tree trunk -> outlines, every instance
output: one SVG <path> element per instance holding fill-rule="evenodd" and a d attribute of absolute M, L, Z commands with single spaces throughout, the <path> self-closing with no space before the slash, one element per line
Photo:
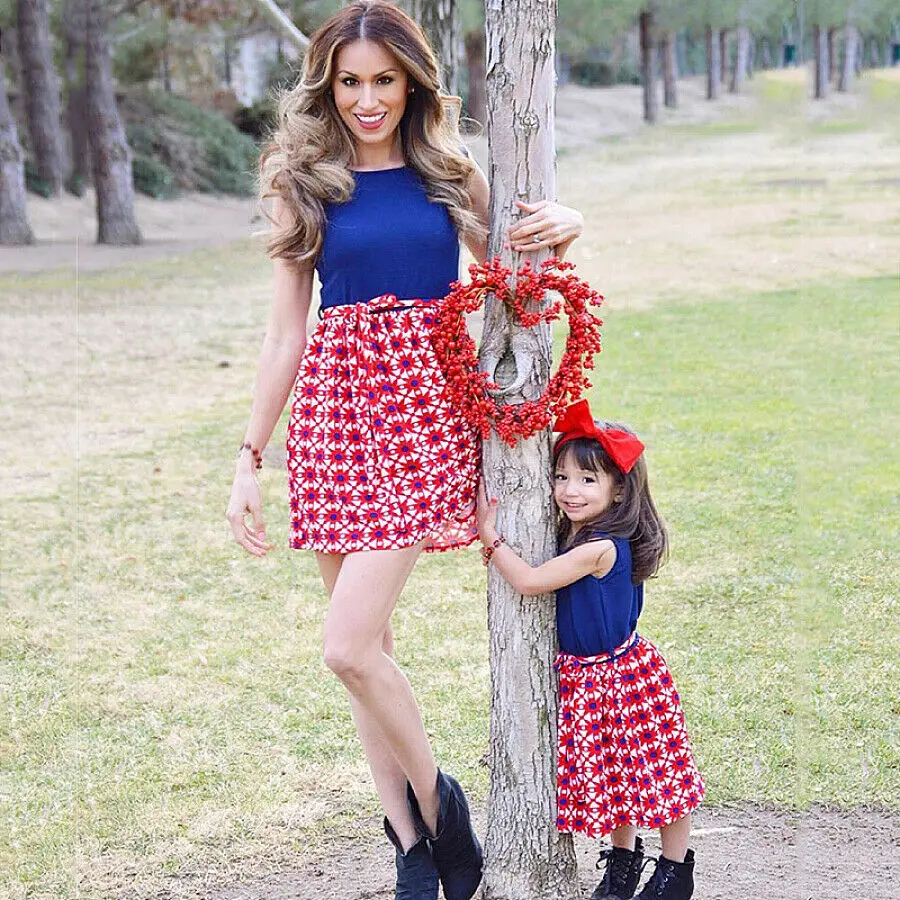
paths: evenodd
<path fill-rule="evenodd" d="M 492 568 L 488 576 L 488 607 L 492 684 L 490 751 L 491 784 L 485 854 L 484 900 L 575 900 L 580 895 L 572 838 L 556 831 L 556 735 L 557 693 L 553 664 L 557 647 L 553 597 L 522 597 Z M 487 0 L 485 7 L 487 47 L 486 73 L 491 195 L 490 256 L 501 256 L 505 266 L 520 264 L 505 247 L 505 231 L 518 212 L 514 200 L 555 199 L 554 141 L 554 46 L 556 3 L 538 0 Z M 510 544 L 526 559 L 537 564 L 555 555 L 555 539 L 551 498 L 549 433 L 545 432 L 510 449 L 494 435 L 484 443 L 484 461 L 488 492 L 500 499 L 500 527 Z M 504 303 L 488 297 L 481 363 L 505 390 L 504 402 L 517 402 L 536 397 L 546 388 L 551 360 L 550 327 L 524 330 L 512 327 Z"/>
<path fill-rule="evenodd" d="M 61 122 L 61 111 L 59 87 L 53 62 L 47 0 L 18 0 L 18 35 L 24 105 L 30 145 L 38 176 L 48 183 L 51 196 L 55 196 L 61 193 L 65 176 L 65 158 Z"/>
<path fill-rule="evenodd" d="M 63 17 L 66 50 L 65 63 L 65 74 L 67 101 L 66 118 L 70 140 L 71 172 L 67 188 L 80 194 L 80 187 L 90 180 L 90 152 L 87 128 L 86 93 L 84 85 L 84 70 L 83 59 L 86 41 L 86 15 L 85 0 L 67 0 Z"/>
<path fill-rule="evenodd" d="M 838 92 L 848 92 L 851 81 L 856 73 L 856 66 L 858 35 L 856 27 L 848 22 L 844 29 L 844 41 L 843 56 L 838 87 Z"/>
<path fill-rule="evenodd" d="M 467 115 L 482 125 L 486 124 L 486 118 L 485 73 L 485 39 L 484 32 L 479 29 L 468 33 L 465 38 L 465 49 L 467 62 L 468 80 L 468 104 Z"/>
<path fill-rule="evenodd" d="M 88 0 L 86 47 L 86 95 L 94 184 L 96 192 L 98 225 L 98 243 L 120 245 L 141 244 L 141 235 L 134 216 L 134 195 L 131 160 L 132 156 L 118 111 L 112 76 L 111 63 L 105 36 L 104 0 Z"/>
<path fill-rule="evenodd" d="M 731 93 L 741 93 L 749 71 L 750 35 L 749 29 L 745 26 L 740 26 L 737 30 L 735 57 L 730 88 Z"/>
<path fill-rule="evenodd" d="M 838 47 L 839 29 L 834 25 L 828 29 L 828 79 L 829 85 L 835 83 L 837 71 L 836 73 L 837 62 L 839 58 Z"/>
<path fill-rule="evenodd" d="M 707 99 L 712 100 L 717 99 L 719 95 L 720 46 L 721 47 L 718 30 L 707 25 L 706 34 L 707 64 Z"/>
<path fill-rule="evenodd" d="M 458 55 L 459 37 L 459 12 L 456 0 L 412 0 L 411 5 L 412 16 L 421 25 L 433 48 L 440 64 L 443 84 L 455 96 L 458 92 L 458 82 L 459 60 Z"/>
<path fill-rule="evenodd" d="M 719 32 L 720 47 L 718 76 L 721 83 L 725 82 L 727 73 L 729 69 L 729 49 L 730 33 L 728 29 L 723 28 Z"/>
<path fill-rule="evenodd" d="M 4 64 L 0 57 L 0 245 L 15 246 L 34 243 L 34 237 L 27 218 L 25 181 L 24 176 L 24 155 L 18 140 L 16 127 L 10 111 L 7 97 Z"/>
<path fill-rule="evenodd" d="M 668 108 L 677 108 L 677 89 L 678 69 L 676 36 L 674 32 L 668 30 L 663 37 L 663 70 L 664 92 L 664 105 Z"/>
<path fill-rule="evenodd" d="M 830 82 L 829 77 L 830 71 L 828 37 L 827 30 L 819 25 L 815 25 L 813 30 L 815 50 L 815 99 L 823 99 L 827 97 Z"/>
<path fill-rule="evenodd" d="M 760 47 L 761 67 L 765 70 L 771 69 L 773 64 L 770 41 L 766 38 L 762 38 Z"/>
<path fill-rule="evenodd" d="M 639 19 L 643 92 L 643 118 L 649 124 L 655 124 L 658 118 L 658 101 L 655 82 L 656 64 L 656 47 L 654 18 L 652 9 L 644 9 L 640 14 Z"/>
<path fill-rule="evenodd" d="M 870 46 L 870 66 L 876 68 L 881 66 L 881 56 L 878 38 L 872 38 Z"/>

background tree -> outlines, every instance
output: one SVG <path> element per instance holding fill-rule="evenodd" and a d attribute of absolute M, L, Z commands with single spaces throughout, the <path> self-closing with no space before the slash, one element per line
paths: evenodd
<path fill-rule="evenodd" d="M 27 218 L 24 172 L 24 155 L 18 140 L 16 125 L 11 114 L 7 97 L 4 59 L 0 55 L 0 245 L 19 245 L 30 244 L 35 240 Z"/>
<path fill-rule="evenodd" d="M 815 99 L 823 99 L 828 95 L 831 78 L 831 58 L 828 35 L 830 28 L 843 25 L 847 10 L 847 0 L 806 0 L 805 11 L 806 20 L 812 28 L 815 66 Z"/>
<path fill-rule="evenodd" d="M 460 22 L 458 6 L 456 0 L 411 0 L 410 5 L 412 16 L 421 25 L 439 60 L 441 67 L 442 82 L 450 93 L 456 95 L 459 91 L 459 66 Z"/>
<path fill-rule="evenodd" d="M 86 101 L 98 224 L 98 243 L 119 245 L 140 244 L 141 236 L 134 214 L 134 192 L 132 172 L 132 156 L 118 110 L 112 75 L 112 68 L 105 34 L 106 18 L 106 0 L 85 0 L 87 9 L 85 67 Z"/>
<path fill-rule="evenodd" d="M 86 94 L 84 80 L 84 59 L 86 43 L 86 9 L 85 0 L 65 0 L 62 18 L 62 24 L 65 48 L 64 63 L 66 94 L 66 121 L 70 139 L 71 167 L 68 185 L 73 192 L 80 193 L 83 185 L 90 180 L 90 155 L 87 120 Z"/>
<path fill-rule="evenodd" d="M 736 31 L 735 57 L 730 86 L 730 93 L 741 93 L 744 83 L 750 72 L 750 59 L 751 37 L 750 24 L 748 20 L 748 8 L 742 4 L 738 16 L 738 25 Z"/>
<path fill-rule="evenodd" d="M 45 182 L 49 196 L 60 195 L 64 183 L 66 165 L 62 130 L 59 85 L 54 65 L 47 0 L 17 0 L 18 41 L 25 114 L 30 146 L 38 176 Z"/>
<path fill-rule="evenodd" d="M 856 63 L 858 55 L 858 31 L 854 19 L 852 7 L 847 10 L 843 33 L 844 37 L 842 58 L 838 86 L 838 92 L 847 92 L 856 72 Z"/>
<path fill-rule="evenodd" d="M 657 48 L 658 40 L 656 32 L 655 7 L 652 3 L 648 3 L 639 13 L 639 24 L 641 55 L 641 64 L 643 95 L 643 112 L 644 120 L 649 124 L 654 124 L 658 118 L 658 100 L 656 88 Z"/>
<path fill-rule="evenodd" d="M 521 598 L 493 568 L 488 574 L 488 611 L 492 684 L 490 747 L 491 784 L 486 845 L 484 900 L 574 900 L 578 896 L 577 874 L 571 837 L 559 835 L 555 828 L 556 693 L 552 667 L 555 655 L 554 603 L 551 596 Z M 488 135 L 490 151 L 491 221 L 489 255 L 502 256 L 507 266 L 514 262 L 504 244 L 504 232 L 518 212 L 513 201 L 555 198 L 554 145 L 554 38 L 556 3 L 545 0 L 486 0 Z M 484 444 L 484 459 L 488 492 L 500 498 L 500 529 L 517 552 L 532 562 L 544 561 L 555 553 L 551 495 L 549 434 L 545 432 L 511 449 L 493 436 Z M 504 303 L 488 298 L 481 362 L 501 386 L 504 402 L 518 402 L 538 396 L 546 387 L 551 359 L 550 327 L 522 331 L 511 326 Z"/>

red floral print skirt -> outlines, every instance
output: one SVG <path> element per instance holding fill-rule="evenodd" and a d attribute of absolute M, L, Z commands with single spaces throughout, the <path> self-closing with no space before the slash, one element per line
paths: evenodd
<path fill-rule="evenodd" d="M 387 294 L 364 303 L 329 308 L 308 343 L 297 377 L 287 437 L 287 460 L 291 514 L 291 548 L 336 553 L 405 548 L 425 540 L 425 550 L 438 551 L 469 545 L 477 536 L 474 513 L 480 463 L 480 441 L 476 431 L 462 419 L 445 398 L 445 383 L 430 339 L 438 301 L 402 300 Z"/>
<path fill-rule="evenodd" d="M 560 653 L 555 666 L 559 675 L 560 705 L 559 713 L 557 789 L 559 832 L 581 832 L 590 837 L 600 837 L 625 824 L 655 829 L 674 822 L 695 809 L 704 798 L 704 786 L 694 761 L 678 693 L 662 654 L 645 638 L 636 635 L 613 653 L 587 658 Z"/>

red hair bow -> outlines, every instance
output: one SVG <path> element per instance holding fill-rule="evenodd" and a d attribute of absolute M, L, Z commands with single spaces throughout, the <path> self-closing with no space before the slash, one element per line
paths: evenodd
<path fill-rule="evenodd" d="M 599 427 L 593 419 L 587 401 L 582 399 L 566 408 L 553 425 L 553 431 L 562 433 L 554 448 L 554 455 L 557 455 L 562 446 L 569 441 L 587 436 L 598 441 L 619 470 L 626 475 L 644 451 L 644 445 L 634 434 L 620 429 Z"/>

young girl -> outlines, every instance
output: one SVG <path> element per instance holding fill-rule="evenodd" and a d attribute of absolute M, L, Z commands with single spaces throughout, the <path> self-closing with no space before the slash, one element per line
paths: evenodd
<path fill-rule="evenodd" d="M 635 895 L 644 862 L 638 827 L 661 829 L 662 852 L 654 873 L 638 896 L 639 900 L 687 900 L 692 896 L 694 855 L 688 847 L 691 813 L 704 797 L 704 788 L 693 759 L 680 702 L 666 663 L 653 645 L 634 630 L 643 605 L 643 581 L 655 574 L 667 551 L 666 530 L 650 496 L 642 442 L 623 426 L 593 420 L 585 400 L 568 408 L 553 427 L 561 433 L 554 448 L 554 499 L 560 511 L 559 555 L 540 566 L 530 566 L 510 548 L 496 530 L 497 500 L 488 501 L 482 485 L 477 515 L 486 564 L 493 562 L 519 594 L 536 595 L 556 591 L 557 621 L 560 649 L 556 664 L 560 694 L 558 738 L 558 830 L 598 837 L 611 833 L 612 849 L 604 854 L 605 875 L 591 897 L 627 900 Z"/>

